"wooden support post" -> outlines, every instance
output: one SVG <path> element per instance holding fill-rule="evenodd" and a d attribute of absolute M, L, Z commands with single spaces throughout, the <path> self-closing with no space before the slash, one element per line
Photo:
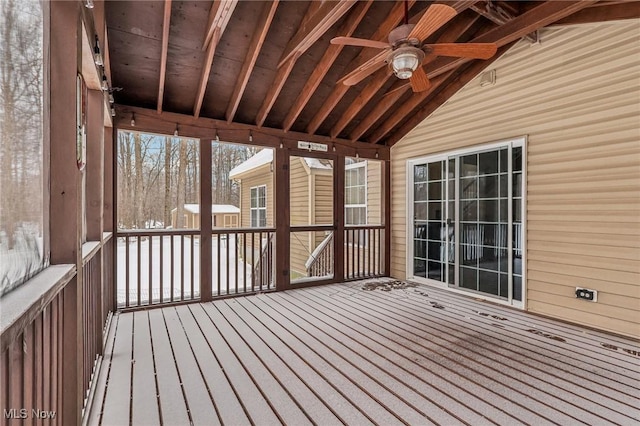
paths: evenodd
<path fill-rule="evenodd" d="M 344 282 L 344 226 L 345 220 L 344 216 L 345 190 L 345 155 L 339 155 L 334 161 L 334 237 L 333 235 L 334 253 L 333 259 L 334 279 L 337 282 Z"/>
<path fill-rule="evenodd" d="M 115 206 L 114 180 L 115 148 L 114 150 L 115 133 L 113 128 L 107 127 L 103 127 L 103 155 L 104 159 L 103 178 L 103 231 L 110 232 L 114 231 L 115 227 L 114 204 Z"/>
<path fill-rule="evenodd" d="M 76 79 L 79 68 L 81 45 L 80 2 L 50 2 L 50 34 L 49 79 L 46 85 L 49 95 L 47 102 L 50 112 L 49 138 L 51 146 L 56 148 L 50 150 L 50 244 L 52 264 L 76 264 L 77 276 L 66 285 L 63 295 L 64 299 L 62 364 L 62 371 L 59 377 L 62 400 L 55 409 L 60 410 L 57 424 L 80 424 L 83 398 L 82 367 L 83 342 L 82 323 L 82 262 L 81 239 L 82 226 L 81 213 L 81 174 L 76 163 L 76 119 L 73 108 L 76 104 Z"/>
<path fill-rule="evenodd" d="M 276 290 L 285 290 L 291 288 L 290 281 L 290 215 L 289 211 L 290 205 L 289 168 L 289 153 L 287 148 L 275 148 L 275 170 L 274 174 L 275 182 L 275 209 L 276 215 L 275 219 L 276 227 L 276 268 L 275 272 Z"/>
<path fill-rule="evenodd" d="M 86 177 L 86 202 L 87 236 L 88 241 L 102 241 L 103 219 L 103 200 L 104 178 L 103 168 L 104 166 L 103 150 L 104 144 L 104 122 L 103 118 L 104 98 L 102 91 L 88 90 L 87 119 L 87 156 Z"/>
<path fill-rule="evenodd" d="M 383 194 L 384 200 L 383 204 L 384 230 L 384 266 L 383 275 L 387 276 L 391 275 L 391 160 L 382 161 L 383 167 Z"/>
<path fill-rule="evenodd" d="M 211 170 L 212 166 L 212 141 L 208 139 L 200 139 L 200 235 L 200 297 L 201 301 L 210 301 L 212 298 L 212 200 L 212 185 L 211 178 L 212 174 Z"/>

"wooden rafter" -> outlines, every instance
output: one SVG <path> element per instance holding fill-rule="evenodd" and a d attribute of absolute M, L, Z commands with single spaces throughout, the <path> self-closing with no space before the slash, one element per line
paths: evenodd
<path fill-rule="evenodd" d="M 342 50 L 344 46 L 331 44 L 317 65 L 290 109 L 284 121 L 283 127 L 286 131 L 290 130 L 293 124 L 331 67 Z M 338 31 L 337 34 L 341 36 L 351 36 L 363 18 L 373 2 L 372 0 L 359 3 L 352 11 L 349 16 Z"/>
<path fill-rule="evenodd" d="M 599 2 L 591 7 L 586 8 L 559 21 L 556 23 L 563 25 L 579 24 L 596 22 L 600 22 L 640 18 L 640 2 Z"/>
<path fill-rule="evenodd" d="M 169 36 L 172 0 L 165 0 L 164 6 L 164 10 L 162 40 L 162 47 L 160 69 L 160 75 L 158 92 L 157 109 L 158 113 L 162 112 L 165 83 Z"/>
<path fill-rule="evenodd" d="M 214 0 L 211 8 L 209 14 L 206 34 L 203 42 L 202 49 L 204 51 L 212 40 L 215 40 L 214 35 L 216 28 L 220 28 L 221 30 L 218 35 L 221 36 L 239 0 Z"/>
<path fill-rule="evenodd" d="M 365 88 L 361 91 L 353 102 L 349 106 L 345 112 L 341 116 L 330 132 L 331 137 L 337 137 L 340 133 L 355 117 L 361 110 L 387 82 L 391 74 L 387 67 L 383 67 L 383 68 L 375 72 L 372 78 L 370 78 Z"/>
<path fill-rule="evenodd" d="M 442 74 L 431 81 L 431 87 L 426 91 L 417 93 L 413 93 L 413 95 L 394 110 L 393 114 L 389 117 L 374 131 L 369 139 L 370 143 L 377 143 L 395 127 L 399 123 L 407 117 L 416 108 L 433 93 L 441 88 L 450 78 L 454 74 L 455 70 L 452 70 L 445 74 Z M 405 89 L 409 87 L 404 85 Z"/>
<path fill-rule="evenodd" d="M 210 12 L 208 28 L 203 49 L 207 49 L 205 60 L 203 64 L 202 73 L 199 81 L 198 90 L 194 107 L 194 116 L 198 117 L 200 113 L 209 77 L 215 50 L 237 4 L 238 0 L 216 0 L 213 4 Z"/>
<path fill-rule="evenodd" d="M 243 94 L 250 77 L 269 29 L 280 0 L 273 0 L 270 4 L 263 6 L 263 12 L 258 22 L 257 29 L 254 34 L 242 67 L 239 75 L 226 112 L 226 118 L 229 123 L 233 120 Z"/>
<path fill-rule="evenodd" d="M 315 133 L 318 128 L 350 88 L 342 84 L 336 84 L 328 97 L 310 122 L 307 128 L 307 133 Z M 381 23 L 371 39 L 380 41 L 387 40 L 389 32 L 395 28 L 402 20 L 404 16 L 404 4 L 398 1 L 385 20 Z M 347 68 L 347 74 L 379 53 L 370 49 L 363 49 Z M 410 8 L 415 2 L 415 0 L 409 0 L 408 5 Z"/>
<path fill-rule="evenodd" d="M 306 51 L 310 47 L 334 24 L 352 7 L 357 3 L 353 0 L 340 0 L 338 1 L 327 1 L 317 8 L 312 8 L 313 12 L 308 19 L 303 20 L 303 24 L 285 48 L 279 62 L 278 67 L 283 66 L 287 60 L 296 55 L 300 55 Z"/>
<path fill-rule="evenodd" d="M 275 79 L 271 85 L 263 102 L 256 116 L 256 125 L 262 126 L 275 102 L 279 95 L 284 84 L 288 78 L 299 56 L 303 53 L 314 43 L 343 15 L 355 4 L 352 0 L 344 0 L 337 2 L 327 2 L 318 7 L 317 4 L 312 3 L 308 9 L 302 21 L 302 25 L 286 47 L 279 64 Z"/>
<path fill-rule="evenodd" d="M 407 91 L 411 87 L 407 85 L 399 88 L 393 92 L 387 94 L 378 101 L 373 109 L 366 116 L 354 129 L 348 137 L 352 140 L 357 140 L 383 116 Z"/>
<path fill-rule="evenodd" d="M 512 41 L 511 43 L 503 46 L 493 58 L 483 61 L 479 60 L 469 65 L 452 80 L 432 99 L 424 106 L 417 111 L 412 111 L 408 118 L 386 141 L 386 145 L 392 146 L 419 124 L 452 96 L 509 49 L 516 41 Z"/>

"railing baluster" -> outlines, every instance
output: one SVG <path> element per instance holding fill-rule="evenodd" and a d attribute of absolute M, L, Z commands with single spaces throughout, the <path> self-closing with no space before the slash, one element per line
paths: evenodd
<path fill-rule="evenodd" d="M 129 236 L 125 236 L 125 268 L 126 272 L 125 283 L 126 281 L 125 290 L 125 307 L 130 307 L 130 299 L 129 295 L 130 289 L 130 255 L 129 240 Z"/>
<path fill-rule="evenodd" d="M 221 289 L 221 238 L 221 234 L 217 234 L 217 285 L 217 294 L 220 295 Z"/>
<path fill-rule="evenodd" d="M 251 263 L 252 267 L 251 280 L 251 290 L 254 291 L 255 286 L 256 282 L 255 277 L 257 269 L 256 267 L 258 264 L 256 263 L 255 256 L 255 233 L 251 231 Z M 259 259 L 258 262 L 260 261 Z"/>
<path fill-rule="evenodd" d="M 163 235 L 159 236 L 160 241 L 159 252 L 159 303 L 162 304 L 164 300 L 163 294 L 164 264 L 164 251 L 163 249 L 165 240 Z"/>
<path fill-rule="evenodd" d="M 238 283 L 239 273 L 238 268 L 240 267 L 240 263 L 238 257 L 239 252 L 238 249 L 238 238 L 237 240 L 238 234 L 234 232 L 234 243 L 235 269 L 234 273 L 235 277 L 235 293 L 237 294 L 239 290 L 239 281 Z"/>
<path fill-rule="evenodd" d="M 175 236 L 171 234 L 171 240 L 170 247 L 171 251 L 170 256 L 171 263 L 170 268 L 171 275 L 170 284 L 170 299 L 172 303 L 174 300 L 174 286 L 175 264 L 174 253 L 175 249 L 174 246 L 174 242 Z"/>
<path fill-rule="evenodd" d="M 247 234 L 243 234 L 242 236 L 243 254 L 243 258 L 242 256 L 243 261 L 242 266 L 243 264 L 243 291 L 246 292 L 247 288 L 247 257 L 246 242 L 246 238 Z"/>
<path fill-rule="evenodd" d="M 138 236 L 137 239 L 137 295 L 137 304 L 139 307 L 142 303 L 141 282 L 141 240 L 142 236 Z"/>
<path fill-rule="evenodd" d="M 194 289 L 194 260 L 195 256 L 194 245 L 195 235 L 191 235 L 190 238 L 190 276 L 191 280 L 190 291 L 190 298 L 193 299 L 195 298 Z"/>
<path fill-rule="evenodd" d="M 180 288 L 180 301 L 184 300 L 185 280 L 185 253 L 184 234 L 180 234 L 180 249 L 181 257 L 180 255 L 181 266 L 181 270 L 180 275 L 181 273 Z"/>
<path fill-rule="evenodd" d="M 227 296 L 229 294 L 230 284 L 230 236 L 229 232 L 226 232 L 226 292 Z"/>
<path fill-rule="evenodd" d="M 149 243 L 149 261 L 148 276 L 149 298 L 148 305 L 151 305 L 153 302 L 153 279 L 152 281 L 153 271 L 152 267 L 153 263 L 153 248 L 152 250 L 153 242 L 153 236 L 149 235 L 148 239 Z"/>

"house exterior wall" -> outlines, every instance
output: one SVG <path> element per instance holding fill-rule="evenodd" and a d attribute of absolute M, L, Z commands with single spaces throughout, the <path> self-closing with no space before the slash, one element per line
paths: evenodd
<path fill-rule="evenodd" d="M 274 184 L 273 173 L 271 170 L 271 164 L 266 164 L 255 169 L 252 173 L 248 174 L 241 179 L 240 186 L 241 195 L 240 200 L 241 219 L 240 226 L 244 228 L 251 228 L 250 213 L 250 189 L 257 186 L 266 185 L 267 197 L 267 227 L 274 227 Z"/>
<path fill-rule="evenodd" d="M 392 276 L 406 278 L 407 215 L 406 160 L 527 135 L 526 230 L 526 307 L 529 311 L 640 338 L 640 36 L 638 19 L 626 21 L 544 29 L 541 44 L 532 46 L 522 41 L 494 63 L 497 79 L 495 86 L 481 87 L 477 77 L 392 148 Z M 575 299 L 576 286 L 598 290 L 597 303 Z"/>

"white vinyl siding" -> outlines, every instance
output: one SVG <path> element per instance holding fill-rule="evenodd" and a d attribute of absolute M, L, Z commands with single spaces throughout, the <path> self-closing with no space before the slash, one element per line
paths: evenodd
<path fill-rule="evenodd" d="M 477 77 L 456 94 L 392 148 L 392 276 L 406 278 L 406 215 L 407 201 L 406 164 L 409 159 L 526 136 L 526 232 L 524 246 L 526 253 L 526 308 L 530 311 L 640 338 L 640 31 L 640 20 L 624 21 L 543 29 L 539 46 L 521 41 L 490 67 L 496 70 L 496 85 L 481 87 Z M 598 290 L 598 301 L 594 303 L 575 299 L 576 286 Z"/>

